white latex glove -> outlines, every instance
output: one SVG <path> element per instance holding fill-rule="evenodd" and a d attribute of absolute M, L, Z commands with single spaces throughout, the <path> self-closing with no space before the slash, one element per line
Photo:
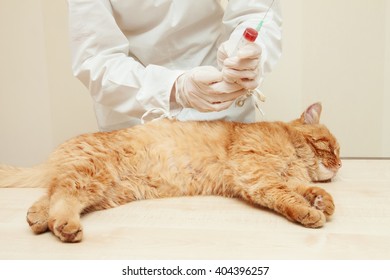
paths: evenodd
<path fill-rule="evenodd" d="M 175 85 L 175 93 L 176 102 L 185 108 L 193 108 L 199 111 L 204 112 L 219 111 L 227 109 L 233 102 L 237 98 L 243 95 L 248 91 L 241 86 L 242 85 L 224 82 L 222 72 L 211 66 L 200 66 L 186 72 L 177 78 Z"/>
<path fill-rule="evenodd" d="M 250 90 L 256 89 L 259 86 L 261 73 L 260 69 L 261 47 L 255 43 L 249 43 L 243 46 L 239 49 L 235 55 L 228 56 L 229 54 L 234 52 L 235 47 L 231 42 L 227 41 L 222 43 L 218 50 L 217 56 L 218 64 L 221 68 L 223 73 L 224 80 L 230 83 L 236 83 L 240 85 L 244 88 Z"/>

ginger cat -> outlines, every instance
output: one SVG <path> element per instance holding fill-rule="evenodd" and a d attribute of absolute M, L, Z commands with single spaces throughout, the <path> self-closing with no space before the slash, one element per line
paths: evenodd
<path fill-rule="evenodd" d="M 289 123 L 277 122 L 262 122 L 249 124 L 219 121 L 201 122 L 183 122 L 168 120 L 163 120 L 116 131 L 81 135 L 70 140 L 61 145 L 52 153 L 47 162 L 34 168 L 26 169 L 0 166 L 0 187 L 35 186 L 47 187 L 49 191 L 29 208 L 27 215 L 27 220 L 33 232 L 42 233 L 49 229 L 63 242 L 77 242 L 82 239 L 83 231 L 80 221 L 80 214 L 113 207 L 136 200 L 189 195 L 217 195 L 240 198 L 257 205 L 272 209 L 292 221 L 300 223 L 305 226 L 315 228 L 323 226 L 327 218 L 333 214 L 335 208 L 331 195 L 321 188 L 309 185 L 310 182 L 328 181 L 334 177 L 341 165 L 338 142 L 324 125 L 318 124 L 322 108 L 319 102 L 308 107 L 300 118 Z"/>

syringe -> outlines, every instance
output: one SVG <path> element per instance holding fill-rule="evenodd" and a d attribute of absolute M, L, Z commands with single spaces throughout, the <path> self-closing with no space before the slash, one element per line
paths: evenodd
<path fill-rule="evenodd" d="M 256 29 L 249 27 L 246 28 L 241 38 L 233 52 L 230 56 L 236 56 L 239 49 L 245 45 L 249 43 L 253 43 L 257 38 L 260 31 L 268 14 L 268 13 L 272 7 L 274 2 L 274 0 L 272 0 L 272 1 L 266 12 L 264 16 L 257 26 L 256 25 Z M 249 96 L 253 96 L 254 98 L 256 108 L 257 108 L 264 117 L 265 113 L 261 110 L 260 106 L 260 102 L 265 102 L 265 97 L 261 92 L 259 89 L 254 89 L 249 91 L 244 95 L 240 97 L 236 100 L 236 105 L 240 107 L 244 105 L 245 101 Z"/>
<path fill-rule="evenodd" d="M 247 27 L 244 31 L 242 36 L 236 47 L 232 53 L 231 56 L 236 56 L 239 49 L 245 45 L 249 43 L 253 43 L 257 38 L 260 31 L 264 23 L 265 18 L 267 17 L 268 13 L 273 5 L 274 1 L 275 0 L 272 0 L 272 1 L 266 12 L 264 16 L 255 29 L 250 27 Z"/>

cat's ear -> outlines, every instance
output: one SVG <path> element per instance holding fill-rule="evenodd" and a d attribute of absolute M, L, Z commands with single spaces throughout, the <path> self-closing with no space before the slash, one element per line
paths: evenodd
<path fill-rule="evenodd" d="M 322 107 L 321 103 L 317 102 L 319 103 L 315 103 L 309 106 L 301 116 L 300 121 L 304 124 L 319 124 L 321 112 L 322 112 Z"/>

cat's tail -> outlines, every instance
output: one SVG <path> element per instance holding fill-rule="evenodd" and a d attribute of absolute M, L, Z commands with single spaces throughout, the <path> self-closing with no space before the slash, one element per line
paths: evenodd
<path fill-rule="evenodd" d="M 47 173 L 45 169 L 42 165 L 36 167 L 28 168 L 21 168 L 10 166 L 0 165 L 0 188 L 4 188 L 25 187 L 25 188 L 32 187 L 46 187 L 48 178 Z"/>

